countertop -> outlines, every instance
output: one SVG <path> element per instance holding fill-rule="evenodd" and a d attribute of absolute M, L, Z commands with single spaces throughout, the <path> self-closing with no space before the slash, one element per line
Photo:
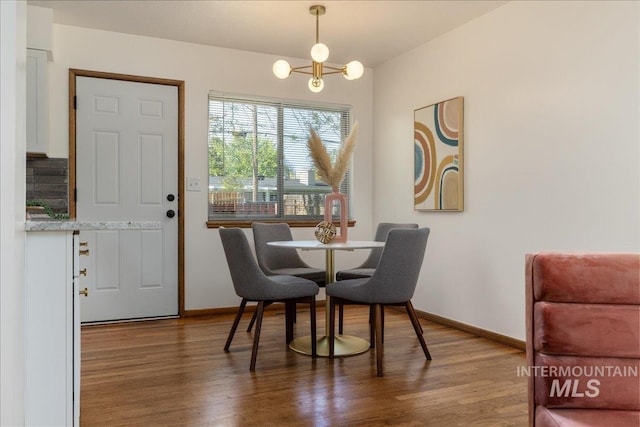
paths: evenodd
<path fill-rule="evenodd" d="M 25 223 L 25 231 L 65 231 L 88 230 L 144 230 L 161 229 L 162 225 L 160 221 L 85 221 L 63 220 L 27 220 Z"/>

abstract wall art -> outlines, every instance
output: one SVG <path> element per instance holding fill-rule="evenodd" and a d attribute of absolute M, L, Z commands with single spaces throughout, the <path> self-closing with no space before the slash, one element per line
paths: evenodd
<path fill-rule="evenodd" d="M 463 211 L 463 97 L 457 97 L 415 110 L 414 111 L 414 209 L 421 211 Z"/>

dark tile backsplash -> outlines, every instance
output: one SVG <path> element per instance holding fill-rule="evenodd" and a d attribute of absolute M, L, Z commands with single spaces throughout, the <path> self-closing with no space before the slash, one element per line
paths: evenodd
<path fill-rule="evenodd" d="M 50 206 L 55 213 L 68 213 L 68 159 L 64 158 L 34 158 L 26 160 L 26 200 L 37 200 L 45 202 Z"/>

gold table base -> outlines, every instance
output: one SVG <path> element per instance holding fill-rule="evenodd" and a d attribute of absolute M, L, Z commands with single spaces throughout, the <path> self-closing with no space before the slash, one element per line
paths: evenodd
<path fill-rule="evenodd" d="M 334 357 L 340 357 L 349 356 L 364 353 L 370 349 L 370 343 L 366 340 L 358 337 L 346 335 L 335 335 Z M 294 339 L 289 345 L 291 349 L 299 353 L 307 355 L 311 355 L 311 336 L 303 336 Z M 317 340 L 317 356 L 322 357 L 329 357 L 329 336 L 323 336 Z"/>
<path fill-rule="evenodd" d="M 346 250 L 351 251 L 355 249 L 369 249 L 384 246 L 384 242 L 368 241 L 349 241 L 341 243 L 323 245 L 316 241 L 278 241 L 267 243 L 273 246 L 295 248 L 305 250 L 325 250 L 326 278 L 326 283 L 332 283 L 335 281 L 334 272 L 334 250 Z M 334 356 L 339 357 L 355 355 L 363 353 L 369 350 L 371 344 L 366 340 L 358 337 L 346 335 L 336 335 L 335 339 Z M 299 353 L 307 355 L 311 355 L 311 336 L 302 336 L 294 339 L 289 345 L 291 349 Z M 327 335 L 317 339 L 317 355 L 321 357 L 329 357 L 329 340 Z M 330 296 L 326 295 L 325 300 L 325 334 L 329 332 L 330 304 Z"/>

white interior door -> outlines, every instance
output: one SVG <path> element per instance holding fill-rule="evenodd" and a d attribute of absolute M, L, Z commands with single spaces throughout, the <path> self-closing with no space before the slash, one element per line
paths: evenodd
<path fill-rule="evenodd" d="M 83 299 L 81 317 L 83 322 L 166 316 L 178 314 L 178 93 L 174 86 L 89 77 L 76 76 L 76 219 L 86 221 L 161 221 L 163 228 L 152 230 L 117 230 L 81 231 L 80 242 L 86 242 L 89 255 L 80 257 L 81 269 L 87 268 L 86 276 L 81 277 L 81 287 L 89 290 L 88 297 Z M 169 211 L 173 211 L 176 216 L 170 217 Z"/>

